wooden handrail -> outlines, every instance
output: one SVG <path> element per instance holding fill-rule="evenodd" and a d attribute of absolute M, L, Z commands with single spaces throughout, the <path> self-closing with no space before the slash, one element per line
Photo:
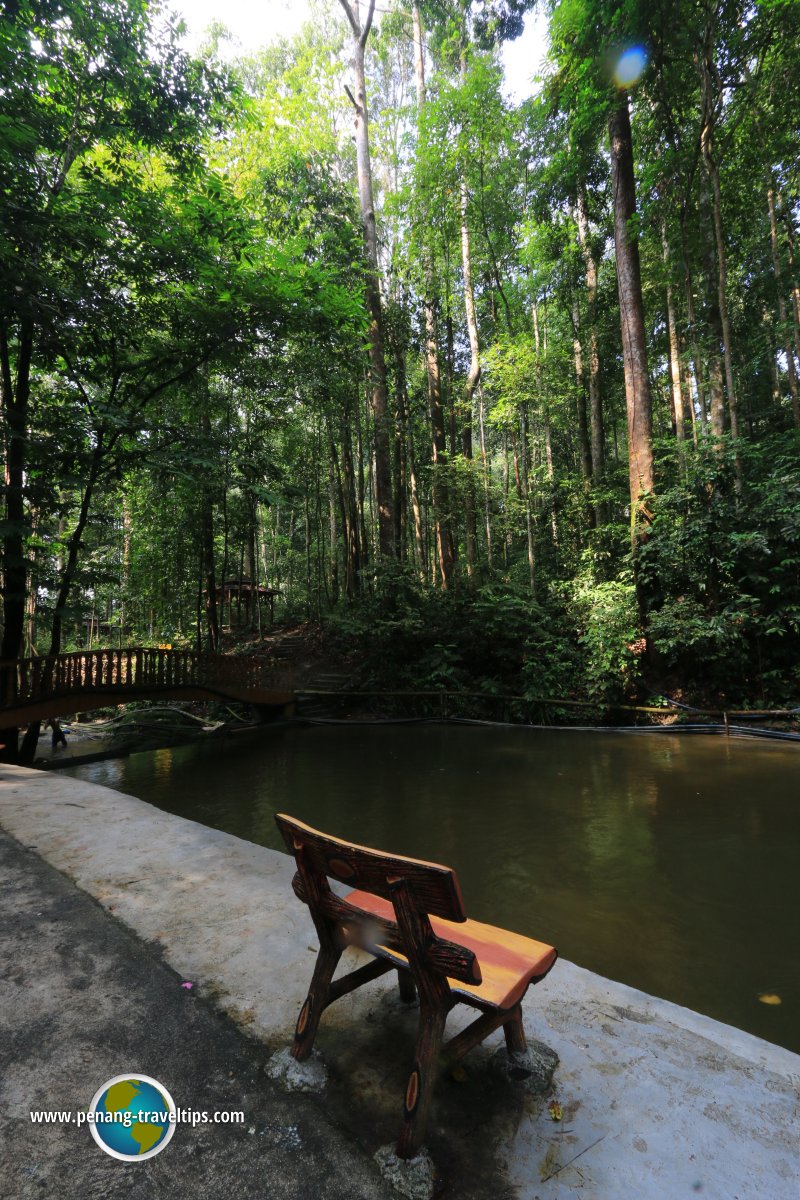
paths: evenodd
<path fill-rule="evenodd" d="M 187 650 L 170 650 L 148 647 L 118 649 L 102 648 L 27 659 L 0 661 L 0 709 L 38 703 L 51 698 L 77 695 L 100 690 L 118 691 L 183 687 L 215 688 L 257 692 L 276 687 L 276 676 L 286 673 L 285 664 L 234 656 Z"/>

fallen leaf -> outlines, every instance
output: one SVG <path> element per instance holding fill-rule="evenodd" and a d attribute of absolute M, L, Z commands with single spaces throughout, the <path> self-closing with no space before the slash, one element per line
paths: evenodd
<path fill-rule="evenodd" d="M 561 1121 L 563 1117 L 563 1109 L 561 1104 L 557 1101 L 554 1100 L 549 1103 L 548 1112 L 551 1119 L 555 1122 Z"/>
<path fill-rule="evenodd" d="M 759 1001 L 767 1005 L 774 1006 L 780 1005 L 783 1001 L 779 995 L 772 993 L 762 993 L 758 995 Z"/>

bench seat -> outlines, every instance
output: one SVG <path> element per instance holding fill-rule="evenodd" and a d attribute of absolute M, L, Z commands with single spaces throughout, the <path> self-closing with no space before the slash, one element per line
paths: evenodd
<path fill-rule="evenodd" d="M 451 989 L 465 1002 L 481 1008 L 489 1006 L 503 1010 L 512 1008 L 522 997 L 530 984 L 538 981 L 546 975 L 556 960 L 557 952 L 553 947 L 518 934 L 470 919 L 463 922 L 453 922 L 431 916 L 431 925 L 436 935 L 466 947 L 474 952 L 479 962 L 483 982 L 477 985 L 447 979 Z M 394 923 L 395 913 L 391 903 L 368 892 L 353 889 L 342 898 L 366 914 Z M 408 962 L 404 955 L 378 945 L 376 949 L 392 961 Z"/>

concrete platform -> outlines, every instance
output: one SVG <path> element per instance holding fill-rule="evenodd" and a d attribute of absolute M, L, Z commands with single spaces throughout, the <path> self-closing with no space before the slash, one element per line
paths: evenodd
<path fill-rule="evenodd" d="M 113 1200 L 164 1200 L 169 1197 L 208 1200 L 306 1200 L 311 1195 L 333 1200 L 386 1200 L 386 1186 L 375 1164 L 335 1125 L 317 1098 L 285 1094 L 265 1076 L 266 1051 L 201 1000 L 149 947 L 52 866 L 0 830 L 0 1027 L 0 1194 L 4 1200 Z M 88 1128 L 70 1124 L 40 1125 L 30 1121 L 30 1110 L 81 1112 L 104 1081 L 130 1071 L 158 1078 L 181 1108 L 209 1114 L 239 1112 L 245 1117 L 240 1124 L 180 1124 L 165 1153 L 132 1166 L 115 1161 L 95 1145 Z"/>
<path fill-rule="evenodd" d="M 526 1028 L 560 1055 L 553 1091 L 565 1115 L 560 1123 L 550 1119 L 547 1102 L 492 1070 L 492 1053 L 503 1042 L 500 1033 L 465 1060 L 466 1073 L 440 1083 L 427 1142 L 452 1197 L 553 1200 L 574 1194 L 595 1200 L 676 1200 L 697 1195 L 722 1200 L 796 1200 L 800 1192 L 800 1057 L 742 1032 L 561 961 L 525 1001 Z M 287 1043 L 311 973 L 317 941 L 306 911 L 290 890 L 293 863 L 277 853 L 157 810 L 141 801 L 98 786 L 4 765 L 0 770 L 0 826 L 74 881 L 144 940 L 158 947 L 167 963 L 268 1049 L 278 1049 Z M 328 1111 L 368 1156 L 395 1136 L 416 1018 L 399 1004 L 388 977 L 333 1005 L 324 1018 L 318 1044 L 329 1069 Z M 468 1021 L 471 1013 L 463 1005 L 453 1013 L 448 1030 Z"/>

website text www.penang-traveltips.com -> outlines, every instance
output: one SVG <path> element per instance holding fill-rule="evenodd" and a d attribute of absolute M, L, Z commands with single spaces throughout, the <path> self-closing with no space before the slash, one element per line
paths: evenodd
<path fill-rule="evenodd" d="M 122 1110 L 109 1112 L 90 1111 L 31 1110 L 30 1115 L 31 1123 L 44 1124 L 75 1124 L 79 1127 L 85 1124 L 120 1124 L 129 1129 L 135 1122 L 165 1124 L 169 1123 L 196 1126 L 202 1124 L 244 1124 L 245 1115 L 243 1111 L 221 1111 L 211 1112 L 177 1108 L 174 1112 L 166 1110 L 158 1111 L 143 1110 L 137 1111 Z"/>

